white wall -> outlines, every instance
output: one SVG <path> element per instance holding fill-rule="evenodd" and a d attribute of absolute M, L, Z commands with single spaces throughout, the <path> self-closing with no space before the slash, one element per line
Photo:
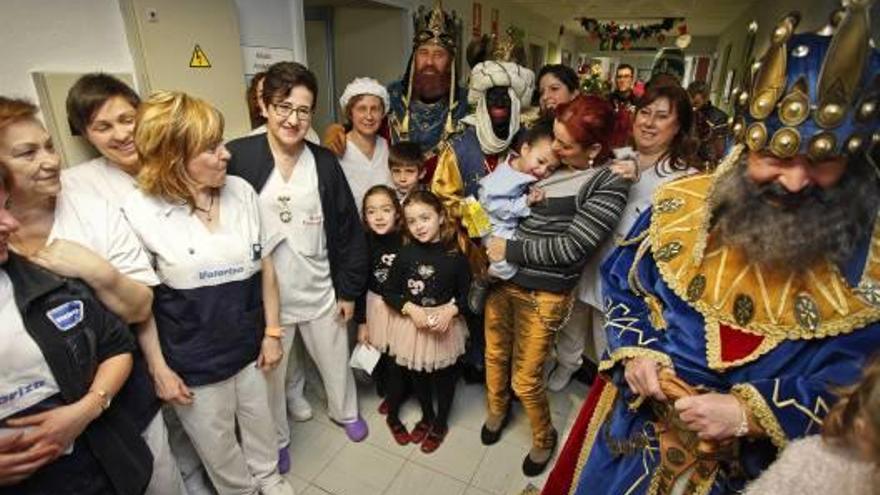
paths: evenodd
<path fill-rule="evenodd" d="M 238 11 L 241 46 L 280 48 L 292 50 L 294 60 L 305 64 L 307 62 L 303 14 L 303 0 L 234 0 Z"/>
<path fill-rule="evenodd" d="M 134 67 L 126 39 L 121 13 L 116 0 L 3 0 L 0 4 L 0 95 L 25 97 L 35 101 L 37 97 L 30 71 L 82 72 L 99 71 L 133 73 Z"/>

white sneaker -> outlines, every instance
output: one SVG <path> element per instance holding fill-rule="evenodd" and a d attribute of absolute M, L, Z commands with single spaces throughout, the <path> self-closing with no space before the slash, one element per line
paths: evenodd
<path fill-rule="evenodd" d="M 295 495 L 294 488 L 286 480 L 282 478 L 281 482 L 271 486 L 272 487 L 261 488 L 262 495 Z"/>
<path fill-rule="evenodd" d="M 548 378 L 547 386 L 550 391 L 555 392 L 562 391 L 569 383 L 576 369 L 571 369 L 561 365 L 557 365 Z"/>
<path fill-rule="evenodd" d="M 311 405 L 305 397 L 300 397 L 294 396 L 289 399 L 288 404 L 288 409 L 292 419 L 297 422 L 303 422 L 311 420 L 313 417 L 313 411 Z"/>

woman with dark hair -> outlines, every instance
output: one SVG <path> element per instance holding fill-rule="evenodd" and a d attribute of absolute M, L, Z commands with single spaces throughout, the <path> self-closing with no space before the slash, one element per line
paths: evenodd
<path fill-rule="evenodd" d="M 246 96 L 251 127 L 253 131 L 265 132 L 266 116 L 266 111 L 265 106 L 262 101 L 263 84 L 266 74 L 265 70 L 254 74 L 249 84 L 246 92 Z"/>
<path fill-rule="evenodd" d="M 496 285 L 488 296 L 485 312 L 486 354 L 486 371 L 488 415 L 481 434 L 482 443 L 489 445 L 498 441 L 510 414 L 509 378 L 513 369 L 512 387 L 529 417 L 532 431 L 532 448 L 522 464 L 526 476 L 540 475 L 552 457 L 558 438 L 552 425 L 543 371 L 552 346 L 555 333 L 567 321 L 573 298 L 572 294 L 584 264 L 595 252 L 616 224 L 626 203 L 629 182 L 614 174 L 607 165 L 611 152 L 608 143 L 614 113 L 608 102 L 596 96 L 579 95 L 570 102 L 559 106 L 554 124 L 554 151 L 566 166 L 538 184 L 545 193 L 546 200 L 532 207 L 531 215 L 520 223 L 514 240 L 491 238 L 486 245 L 489 257 L 492 262 L 505 260 L 519 264 L 520 269 L 512 279 Z"/>
<path fill-rule="evenodd" d="M 85 138 L 99 154 L 95 159 L 62 170 L 61 177 L 64 192 L 102 198 L 114 210 L 118 211 L 122 206 L 125 197 L 137 189 L 136 177 L 142 166 L 134 145 L 134 130 L 137 109 L 141 101 L 136 92 L 124 82 L 109 74 L 91 73 L 80 77 L 67 93 L 66 106 L 69 120 L 75 132 Z M 145 495 L 183 492 L 183 482 L 189 495 L 209 493 L 199 459 L 169 408 L 169 422 L 167 426 L 160 411 L 161 401 L 186 403 L 190 401 L 189 391 L 180 378 L 168 366 L 159 348 L 153 318 L 138 326 L 139 349 L 133 354 L 134 364 L 131 375 L 116 402 L 130 410 L 154 456 L 153 477 Z M 173 448 L 169 444 L 169 439 L 175 439 Z"/>
<path fill-rule="evenodd" d="M 603 259 L 629 231 L 641 213 L 650 206 L 654 190 L 666 182 L 697 172 L 691 165 L 695 148 L 691 136 L 693 114 L 687 93 L 680 86 L 661 85 L 650 88 L 638 102 L 632 132 L 635 145 L 635 153 L 618 150 L 617 154 L 628 158 L 614 162 L 611 166 L 612 170 L 633 181 L 626 206 L 613 234 L 603 245 L 596 256 L 592 257 L 585 268 L 577 293 L 578 299 L 592 309 L 592 336 L 594 357 L 597 361 L 606 347 L 600 277 L 599 268 Z M 584 350 L 587 331 L 576 335 L 571 332 L 562 332 L 557 345 L 557 363 L 548 381 L 551 390 L 558 391 L 564 388 L 573 374 L 581 365 L 581 356 Z"/>
<path fill-rule="evenodd" d="M 343 428 L 351 441 L 362 441 L 368 434 L 367 424 L 359 414 L 354 376 L 348 364 L 349 349 L 347 323 L 354 315 L 354 302 L 366 289 L 369 266 L 366 238 L 349 185 L 336 157 L 327 149 L 305 141 L 316 106 L 318 89 L 315 75 L 302 65 L 294 62 L 281 62 L 270 66 L 265 77 L 263 100 L 267 109 L 267 133 L 234 140 L 228 144 L 231 155 L 227 171 L 248 181 L 258 193 L 262 220 L 272 247 L 270 252 L 278 271 L 281 302 L 281 324 L 285 330 L 283 345 L 287 357 L 296 336 L 300 338 L 317 367 L 324 385 L 330 418 Z M 287 373 L 288 361 L 283 359 L 271 382 L 270 397 L 278 436 L 279 466 L 283 473 L 290 467 L 288 409 L 295 418 L 311 418 L 311 409 L 303 394 L 304 378 L 300 364 L 291 359 L 292 371 Z"/>
<path fill-rule="evenodd" d="M 560 64 L 549 64 L 542 67 L 538 74 L 538 90 L 534 96 L 533 105 L 539 105 L 541 113 L 546 116 L 552 116 L 557 106 L 571 101 L 579 92 L 579 79 L 573 68 Z"/>

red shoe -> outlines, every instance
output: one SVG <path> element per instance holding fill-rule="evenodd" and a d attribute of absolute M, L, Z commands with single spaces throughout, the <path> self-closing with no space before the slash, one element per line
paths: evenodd
<path fill-rule="evenodd" d="M 387 415 L 389 410 L 389 406 L 387 400 L 383 400 L 380 404 L 378 408 L 378 410 L 379 414 L 383 415 Z"/>
<path fill-rule="evenodd" d="M 386 423 L 391 431 L 392 435 L 397 443 L 402 446 L 406 445 L 410 443 L 412 439 L 410 434 L 407 430 L 405 426 L 398 420 L 394 421 L 390 419 L 386 419 Z"/>
<path fill-rule="evenodd" d="M 428 434 L 431 429 L 431 425 L 429 422 L 422 420 L 417 423 L 410 435 L 410 439 L 412 443 L 417 444 L 422 442 Z"/>
<path fill-rule="evenodd" d="M 448 431 L 448 428 L 441 428 L 435 425 L 430 431 L 421 444 L 420 450 L 425 454 L 429 454 L 435 451 L 442 443 Z"/>

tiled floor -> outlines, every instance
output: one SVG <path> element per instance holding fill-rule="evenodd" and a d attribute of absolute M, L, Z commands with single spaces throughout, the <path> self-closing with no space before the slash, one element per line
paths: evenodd
<path fill-rule="evenodd" d="M 521 463 L 530 446 L 530 431 L 527 418 L 518 403 L 514 408 L 512 420 L 499 443 L 488 448 L 480 443 L 479 435 L 485 412 L 484 387 L 459 382 L 450 423 L 450 432 L 439 450 L 428 456 L 412 445 L 402 447 L 396 444 L 377 409 L 380 400 L 372 387 L 358 386 L 361 411 L 370 426 L 370 435 L 364 442 L 355 444 L 349 441 L 341 428 L 330 422 L 318 386 L 311 387 L 308 393 L 315 411 L 314 420 L 292 425 L 292 469 L 288 476 L 299 495 L 517 495 L 530 483 L 537 487 L 542 485 L 547 473 L 538 478 L 526 478 L 521 471 Z M 573 419 L 586 394 L 587 387 L 574 380 L 563 392 L 551 394 L 551 409 L 554 424 L 562 435 Z M 410 429 L 421 415 L 413 398 L 403 408 L 401 418 Z"/>

